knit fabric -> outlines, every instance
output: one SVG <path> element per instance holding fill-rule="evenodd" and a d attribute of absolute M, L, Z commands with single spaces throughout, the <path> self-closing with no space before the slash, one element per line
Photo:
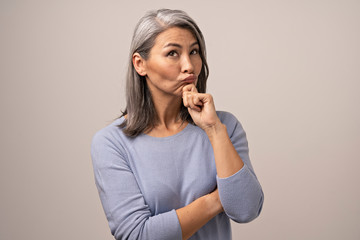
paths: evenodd
<path fill-rule="evenodd" d="M 249 158 L 248 145 L 245 133 L 240 123 L 232 114 L 225 112 L 217 112 L 221 122 L 225 124 L 230 138 L 234 146 L 244 163 L 244 167 L 230 177 L 224 178 L 217 177 L 213 149 L 205 132 L 195 125 L 189 124 L 180 132 L 172 136 L 159 138 L 142 134 L 134 138 L 127 137 L 118 126 L 124 121 L 123 117 L 97 132 L 93 138 L 91 149 L 96 186 L 112 233 L 116 239 L 177 240 L 182 240 L 181 227 L 175 210 L 185 206 L 198 198 L 211 192 L 217 187 L 224 212 L 216 216 L 194 234 L 190 239 L 224 240 L 231 239 L 231 229 L 229 219 L 242 223 L 251 221 L 259 215 L 263 202 L 263 192 L 254 172 Z"/>

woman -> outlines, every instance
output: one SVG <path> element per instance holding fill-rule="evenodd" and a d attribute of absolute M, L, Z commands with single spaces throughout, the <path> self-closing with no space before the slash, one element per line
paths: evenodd
<path fill-rule="evenodd" d="M 205 93 L 208 72 L 203 35 L 194 21 L 184 11 L 162 9 L 149 12 L 142 18 L 136 27 L 132 41 L 127 79 L 127 105 L 123 116 L 110 125 L 101 130 L 94 136 L 92 144 L 92 157 L 97 188 L 112 232 L 116 239 L 219 239 L 223 240 L 231 239 L 230 219 L 239 222 L 249 222 L 258 216 L 261 210 L 263 201 L 263 193 L 249 160 L 247 140 L 243 128 L 234 116 L 229 113 L 215 111 L 214 102 L 211 95 Z"/>

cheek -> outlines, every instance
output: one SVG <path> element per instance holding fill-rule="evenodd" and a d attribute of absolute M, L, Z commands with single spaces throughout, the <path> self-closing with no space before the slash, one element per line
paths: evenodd
<path fill-rule="evenodd" d="M 202 67 L 202 62 L 201 58 L 196 62 L 195 67 L 196 75 L 199 75 L 201 71 Z"/>
<path fill-rule="evenodd" d="M 164 79 L 170 79 L 176 78 L 178 70 L 177 69 L 174 65 L 165 63 L 157 63 L 157 64 L 151 66 L 148 76 L 149 75 L 150 78 L 152 74 L 153 77 Z"/>
<path fill-rule="evenodd" d="M 171 80 L 177 77 L 178 76 L 178 72 L 179 72 L 177 68 L 171 65 L 169 65 L 165 67 L 162 70 L 162 76 L 167 79 Z"/>

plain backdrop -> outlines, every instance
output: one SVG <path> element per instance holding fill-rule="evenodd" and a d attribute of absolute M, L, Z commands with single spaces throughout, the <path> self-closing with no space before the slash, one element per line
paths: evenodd
<path fill-rule="evenodd" d="M 260 217 L 248 224 L 233 224 L 233 239 L 300 239 L 360 239 L 360 126 L 360 0 L 275 0 L 199 1 L 189 0 L 167 1 L 63 0 L 52 1 L 0 0 L 0 195 L 0 240 L 79 239 L 112 239 L 94 182 L 90 154 L 90 142 L 95 132 L 113 121 L 124 108 L 124 78 L 131 35 L 136 23 L 147 10 L 165 7 L 184 10 L 197 21 L 206 39 L 210 72 L 207 91 L 213 95 L 217 109 L 233 112 L 242 123 L 247 133 L 252 162 L 265 194 L 265 202 Z"/>

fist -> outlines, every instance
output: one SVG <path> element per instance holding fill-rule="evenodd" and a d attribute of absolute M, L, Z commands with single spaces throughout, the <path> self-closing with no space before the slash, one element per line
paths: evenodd
<path fill-rule="evenodd" d="M 205 93 L 198 93 L 198 92 L 194 84 L 190 84 L 183 87 L 183 92 L 182 97 L 184 106 L 187 107 L 190 114 L 195 124 L 205 130 L 206 128 L 211 127 L 220 122 L 220 121 L 216 113 L 213 97 L 209 94 Z"/>

